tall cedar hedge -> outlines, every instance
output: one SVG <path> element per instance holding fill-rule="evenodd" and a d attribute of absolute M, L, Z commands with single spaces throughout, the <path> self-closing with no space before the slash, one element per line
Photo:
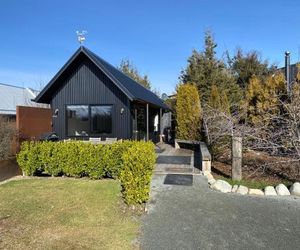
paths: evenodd
<path fill-rule="evenodd" d="M 176 133 L 176 138 L 180 139 L 189 140 L 198 140 L 200 136 L 201 118 L 202 114 L 201 109 L 200 99 L 197 88 L 194 84 L 186 83 L 187 84 L 182 84 L 178 86 L 177 90 L 176 113 L 176 120 L 177 124 Z"/>

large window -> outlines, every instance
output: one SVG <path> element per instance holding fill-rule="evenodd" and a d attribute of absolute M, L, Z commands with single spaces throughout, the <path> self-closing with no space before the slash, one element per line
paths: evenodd
<path fill-rule="evenodd" d="M 112 134 L 112 105 L 69 105 L 66 107 L 67 119 L 67 136 L 86 136 L 106 134 Z"/>
<path fill-rule="evenodd" d="M 112 106 L 91 106 L 91 117 L 92 121 L 91 128 L 92 133 L 97 134 L 111 134 L 112 130 Z"/>
<path fill-rule="evenodd" d="M 86 105 L 69 105 L 71 106 L 67 106 L 67 132 L 68 136 L 88 136 L 89 130 L 89 107 Z"/>

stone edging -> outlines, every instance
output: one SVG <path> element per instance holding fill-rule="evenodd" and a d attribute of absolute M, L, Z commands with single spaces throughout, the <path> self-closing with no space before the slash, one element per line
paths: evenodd
<path fill-rule="evenodd" d="M 25 179 L 29 179 L 31 177 L 27 177 L 20 175 L 16 175 L 18 176 L 14 176 L 8 179 L 1 181 L 0 180 L 0 185 L 2 185 L 12 181 Z"/>
<path fill-rule="evenodd" d="M 222 192 L 223 193 L 237 193 L 243 195 L 247 195 L 268 196 L 285 196 L 292 195 L 299 196 L 300 198 L 300 182 L 296 182 L 290 187 L 290 191 L 284 184 L 280 184 L 275 187 L 271 186 L 266 186 L 263 190 L 259 189 L 251 189 L 245 186 L 239 185 L 231 185 L 227 182 L 223 180 L 215 180 L 211 173 L 209 172 L 203 172 L 202 174 L 207 178 L 209 186 L 211 189 Z"/>

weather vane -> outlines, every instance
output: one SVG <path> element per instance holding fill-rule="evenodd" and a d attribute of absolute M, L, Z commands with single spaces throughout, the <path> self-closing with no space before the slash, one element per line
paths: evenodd
<path fill-rule="evenodd" d="M 82 47 L 83 42 L 86 40 L 85 36 L 87 33 L 87 31 L 85 30 L 81 30 L 83 31 L 76 31 L 78 41 Z"/>

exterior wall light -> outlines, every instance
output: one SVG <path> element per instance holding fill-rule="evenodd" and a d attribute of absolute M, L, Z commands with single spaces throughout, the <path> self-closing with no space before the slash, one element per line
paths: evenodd
<path fill-rule="evenodd" d="M 54 113 L 52 117 L 55 118 L 58 116 L 59 110 L 60 109 L 55 109 Z"/>

